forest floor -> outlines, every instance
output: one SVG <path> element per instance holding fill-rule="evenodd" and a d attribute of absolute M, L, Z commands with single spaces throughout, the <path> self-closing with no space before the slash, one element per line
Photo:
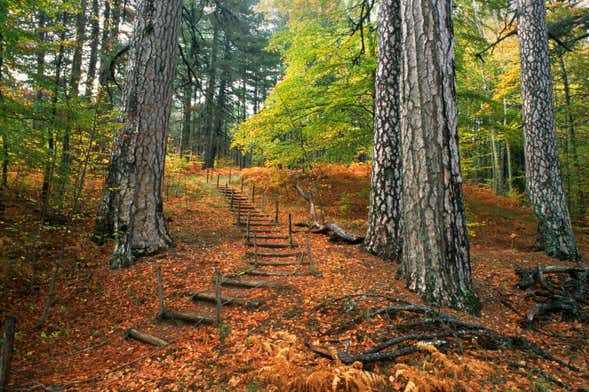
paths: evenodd
<path fill-rule="evenodd" d="M 101 180 L 91 177 L 74 229 L 66 243 L 64 259 L 57 275 L 55 298 L 43 328 L 34 328 L 44 307 L 61 240 L 62 227 L 46 225 L 38 233 L 38 212 L 33 191 L 36 178 L 19 181 L 0 218 L 1 318 L 11 314 L 17 316 L 17 331 L 10 390 L 133 391 L 208 391 L 367 390 L 370 383 L 375 390 L 436 391 L 475 390 L 530 390 L 541 391 L 589 388 L 589 329 L 586 324 L 554 314 L 527 326 L 523 318 L 533 302 L 528 292 L 517 289 L 516 265 L 529 269 L 538 265 L 571 265 L 530 250 L 535 231 L 532 214 L 517 199 L 495 196 L 491 191 L 473 186 L 465 186 L 470 237 L 474 286 L 483 306 L 479 317 L 447 309 L 435 309 L 470 323 L 481 324 L 500 333 L 525 337 L 552 355 L 581 369 L 577 372 L 528 351 L 499 345 L 493 349 L 477 344 L 476 337 L 446 348 L 421 345 L 419 352 L 372 364 L 347 366 L 327 357 L 334 352 L 360 353 L 394 334 L 395 317 L 367 316 L 367 310 L 389 304 L 377 297 L 350 297 L 320 311 L 313 308 L 330 299 L 356 293 L 383 294 L 422 305 L 421 299 L 406 289 L 404 281 L 396 279 L 397 265 L 367 254 L 359 245 L 334 244 L 326 237 L 298 228 L 293 240 L 302 246 L 308 236 L 319 276 L 299 275 L 264 278 L 283 283 L 283 288 L 223 289 L 223 293 L 261 300 L 260 308 L 224 307 L 220 326 L 184 325 L 155 320 L 158 312 L 156 269 L 162 270 L 166 306 L 176 310 L 214 313 L 214 308 L 193 303 L 188 294 L 211 289 L 216 269 L 227 275 L 248 270 L 247 246 L 226 199 L 215 187 L 216 172 L 207 184 L 203 171 L 188 167 L 169 176 L 166 186 L 165 214 L 176 245 L 167 251 L 140 259 L 131 269 L 111 270 L 108 262 L 113 245 L 97 246 L 90 239 Z M 350 167 L 326 166 L 316 173 L 315 195 L 320 194 L 326 217 L 361 236 L 366 228 L 368 169 L 364 164 Z M 296 222 L 309 221 L 308 207 L 295 193 L 289 174 L 265 169 L 251 169 L 239 173 L 246 182 L 244 194 L 251 192 L 251 184 L 280 200 L 279 224 L 284 229 L 289 212 Z M 171 342 L 161 349 L 125 338 L 125 331 L 131 326 Z M 576 235 L 582 254 L 589 255 L 589 227 L 579 227 Z M 264 209 L 273 214 L 274 203 L 268 195 Z M 308 346 L 325 348 L 326 355 L 317 355 Z M 220 183 L 226 183 L 228 171 L 221 171 Z M 234 186 L 239 190 L 239 181 L 233 172 Z M 313 183 L 300 179 L 308 188 Z"/>

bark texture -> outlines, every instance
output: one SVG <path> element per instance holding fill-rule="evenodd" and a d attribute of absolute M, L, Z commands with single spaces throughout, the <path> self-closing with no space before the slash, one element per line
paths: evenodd
<path fill-rule="evenodd" d="M 103 204 L 109 204 L 105 211 L 111 211 L 114 221 L 116 242 L 112 263 L 113 268 L 129 266 L 133 263 L 134 256 L 151 254 L 168 247 L 172 242 L 165 224 L 163 213 L 163 180 L 166 146 L 166 136 L 169 125 L 177 43 L 182 5 L 182 0 L 159 1 L 145 0 L 140 3 L 131 46 L 124 98 L 125 127 L 117 134 L 111 155 L 110 176 L 114 177 L 116 186 L 106 190 L 103 196 Z"/>
<path fill-rule="evenodd" d="M 380 3 L 378 33 L 378 62 L 375 87 L 374 143 L 371 185 L 370 208 L 368 218 L 369 225 L 365 239 L 365 247 L 368 251 L 385 259 L 391 259 L 398 260 L 402 251 L 401 232 L 401 169 L 399 115 L 399 83 L 401 47 L 400 42 L 401 38 L 400 5 L 399 0 L 384 0 Z"/>
<path fill-rule="evenodd" d="M 579 260 L 579 255 L 576 245 L 565 197 L 557 148 L 549 55 L 545 5 L 543 0 L 518 0 L 518 35 L 520 51 L 523 125 L 524 129 L 526 182 L 533 210 L 538 223 L 538 230 L 536 247 L 544 250 L 547 255 L 558 259 Z"/>
<path fill-rule="evenodd" d="M 409 288 L 419 293 L 430 303 L 449 306 L 470 311 L 477 311 L 479 305 L 472 289 L 469 252 L 459 160 L 456 120 L 457 114 L 455 91 L 454 54 L 454 42 L 452 30 L 451 1 L 409 0 L 401 3 L 403 59 L 401 82 L 401 109 L 400 118 L 403 164 L 403 240 L 402 259 Z"/>

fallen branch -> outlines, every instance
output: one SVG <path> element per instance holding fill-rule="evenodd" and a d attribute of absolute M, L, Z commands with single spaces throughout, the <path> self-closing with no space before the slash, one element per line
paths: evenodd
<path fill-rule="evenodd" d="M 340 242 L 348 244 L 361 244 L 365 238 L 356 236 L 346 231 L 337 224 L 323 221 L 323 223 L 319 223 L 317 216 L 317 213 L 312 193 L 305 193 L 297 182 L 295 180 L 295 187 L 298 193 L 309 203 L 312 222 L 310 223 L 296 223 L 295 226 L 304 227 L 311 229 L 313 233 L 329 235 L 329 240 L 332 242 Z"/>

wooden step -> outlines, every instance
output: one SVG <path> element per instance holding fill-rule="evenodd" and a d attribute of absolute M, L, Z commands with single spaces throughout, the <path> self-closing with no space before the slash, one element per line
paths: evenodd
<path fill-rule="evenodd" d="M 250 229 L 249 232 L 250 234 L 250 238 L 253 237 L 253 233 L 276 233 L 281 232 L 281 229 L 277 228 L 275 229 Z"/>
<path fill-rule="evenodd" d="M 250 241 L 249 241 L 247 245 L 250 246 L 256 246 L 259 248 L 279 249 L 283 249 L 292 248 L 298 247 L 298 245 L 293 244 L 292 246 L 289 244 L 284 244 L 264 243 L 258 243 L 254 245 L 254 243 Z"/>
<path fill-rule="evenodd" d="M 228 296 L 222 295 L 221 300 L 222 305 L 235 305 L 244 306 L 252 308 L 256 308 L 261 306 L 261 302 L 251 300 Z M 215 293 L 211 292 L 199 292 L 197 293 L 191 293 L 190 295 L 192 300 L 196 302 L 200 301 L 209 303 L 216 304 L 216 297 Z"/>
<path fill-rule="evenodd" d="M 274 223 L 263 223 L 253 222 L 253 224 L 250 220 L 250 226 L 257 226 L 255 227 L 264 226 L 278 226 Z"/>
<path fill-rule="evenodd" d="M 283 236 L 259 235 L 261 236 L 256 235 L 256 238 L 259 239 L 269 240 L 274 239 L 276 240 L 281 239 L 289 239 L 289 236 L 287 235 Z"/>
<path fill-rule="evenodd" d="M 274 266 L 278 267 L 283 266 L 291 266 L 308 265 L 309 263 L 308 261 L 298 262 L 299 261 L 291 262 L 271 261 L 258 261 L 256 266 Z M 254 262 L 250 262 L 250 264 L 254 264 Z"/>
<path fill-rule="evenodd" d="M 260 257 L 275 257 L 279 258 L 284 257 L 291 257 L 298 256 L 302 253 L 298 252 L 284 253 L 275 253 L 257 252 L 257 256 Z M 245 254 L 248 257 L 254 257 L 254 253 L 250 252 L 249 252 Z"/>
<path fill-rule="evenodd" d="M 292 276 L 296 273 L 292 272 L 279 272 L 267 271 L 255 269 L 251 270 L 247 270 L 246 274 L 254 276 Z"/>
<path fill-rule="evenodd" d="M 255 281 L 245 280 L 229 279 L 225 279 L 221 282 L 223 286 L 238 288 L 245 288 L 249 289 L 262 288 L 278 288 L 283 287 L 279 282 L 269 281 Z"/>

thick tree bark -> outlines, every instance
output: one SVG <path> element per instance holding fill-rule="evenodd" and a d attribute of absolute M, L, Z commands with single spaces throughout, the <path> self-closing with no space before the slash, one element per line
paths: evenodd
<path fill-rule="evenodd" d="M 126 119 L 125 127 L 117 134 L 111 155 L 110 174 L 117 186 L 106 190 L 103 196 L 103 204 L 110 204 L 108 209 L 114 218 L 116 243 L 111 266 L 115 268 L 132 265 L 135 256 L 151 254 L 168 247 L 172 242 L 165 224 L 163 213 L 163 180 L 166 146 L 166 135 L 168 129 L 172 98 L 172 84 L 174 76 L 177 43 L 182 5 L 182 0 L 172 0 L 164 2 L 153 0 L 143 0 L 139 5 L 130 54 L 124 103 Z"/>
<path fill-rule="evenodd" d="M 419 293 L 430 303 L 449 306 L 475 312 L 479 305 L 472 288 L 468 242 L 459 159 L 456 123 L 457 113 L 455 91 L 454 54 L 454 42 L 452 30 L 451 1 L 417 0 L 401 1 L 403 61 L 401 80 L 401 128 L 403 167 L 403 240 L 402 259 L 409 288 Z"/>
<path fill-rule="evenodd" d="M 378 33 L 378 63 L 376 75 L 376 87 L 374 124 L 375 128 L 371 184 L 370 207 L 368 218 L 369 225 L 365 239 L 365 247 L 368 251 L 385 259 L 399 260 L 402 248 L 401 229 L 401 170 L 399 114 L 399 84 L 401 45 L 400 6 L 399 0 L 384 0 L 380 3 Z"/>
<path fill-rule="evenodd" d="M 547 255 L 558 259 L 579 260 L 579 255 L 576 245 L 565 197 L 560 168 L 556 137 L 549 55 L 545 5 L 543 0 L 518 0 L 518 36 L 520 49 L 521 77 L 526 173 L 526 182 L 533 210 L 538 223 L 538 230 L 536 247 L 544 250 Z"/>

